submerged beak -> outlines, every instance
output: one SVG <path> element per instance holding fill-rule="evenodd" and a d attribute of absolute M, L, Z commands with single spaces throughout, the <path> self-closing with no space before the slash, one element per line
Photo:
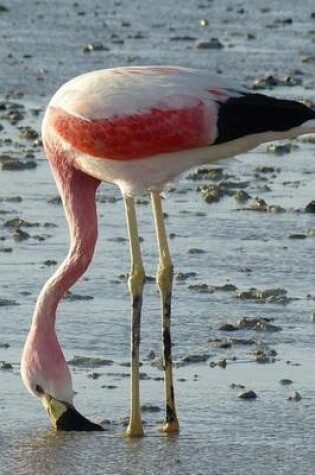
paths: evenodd
<path fill-rule="evenodd" d="M 42 402 L 44 407 L 48 413 L 52 424 L 53 428 L 58 431 L 102 431 L 104 430 L 101 425 L 92 422 L 87 419 L 76 410 L 73 405 L 66 402 L 60 401 L 54 398 L 50 394 L 43 393 L 41 397 Z"/>

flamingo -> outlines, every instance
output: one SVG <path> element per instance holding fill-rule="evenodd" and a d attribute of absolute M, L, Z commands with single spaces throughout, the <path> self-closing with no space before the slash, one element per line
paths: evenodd
<path fill-rule="evenodd" d="M 108 182 L 119 186 L 124 200 L 130 247 L 131 267 L 128 281 L 131 303 L 131 403 L 129 424 L 125 433 L 132 438 L 144 435 L 140 411 L 139 368 L 140 322 L 145 273 L 140 249 L 134 197 L 150 193 L 156 231 L 159 260 L 156 279 L 161 297 L 165 409 L 165 420 L 161 428 L 164 433 L 175 433 L 179 431 L 173 382 L 170 327 L 173 268 L 163 217 L 161 193 L 178 176 L 192 167 L 213 162 L 239 154 L 271 140 L 293 138 L 301 134 L 315 132 L 315 109 L 299 102 L 274 98 L 253 92 L 226 79 L 214 76 L 205 71 L 173 66 L 142 66 L 138 67 L 124 67 L 93 71 L 74 78 L 62 86 L 51 99 L 43 120 L 42 132 L 44 147 L 58 189 L 61 196 L 70 234 L 70 247 L 68 255 L 57 270 L 44 285 L 37 299 L 30 329 L 24 348 L 21 363 L 21 376 L 28 391 L 40 399 L 48 413 L 53 427 L 57 430 L 102 430 L 101 426 L 88 420 L 75 409 L 73 402 L 73 389 L 71 375 L 56 334 L 55 325 L 57 306 L 66 292 L 83 274 L 91 262 L 98 233 L 95 194 L 101 182 Z"/>

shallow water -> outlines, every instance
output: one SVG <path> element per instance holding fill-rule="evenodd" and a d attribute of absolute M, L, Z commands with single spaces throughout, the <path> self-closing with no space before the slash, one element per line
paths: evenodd
<path fill-rule="evenodd" d="M 161 407 L 158 413 L 144 412 L 147 438 L 131 441 L 123 437 L 123 419 L 129 412 L 129 370 L 123 365 L 129 360 L 129 298 L 122 274 L 128 271 L 129 261 L 123 206 L 118 190 L 104 183 L 99 197 L 110 197 L 112 202 L 98 203 L 100 236 L 92 266 L 84 277 L 72 290 L 74 294 L 93 298 L 89 300 L 62 301 L 56 329 L 68 360 L 74 355 L 95 356 L 113 360 L 113 365 L 98 367 L 72 366 L 77 408 L 93 420 L 111 420 L 107 431 L 100 434 L 55 434 L 50 431 L 47 417 L 37 401 L 26 393 L 19 376 L 19 360 L 35 301 L 42 285 L 57 266 L 44 264 L 48 260 L 61 261 L 67 252 L 68 235 L 61 206 L 46 203 L 57 193 L 41 148 L 32 148 L 38 164 L 37 169 L 19 172 L 0 171 L 0 199 L 22 196 L 21 203 L 4 201 L 0 203 L 0 248 L 11 248 L 12 252 L 1 252 L 0 298 L 12 300 L 16 305 L 1 306 L 0 360 L 13 364 L 13 370 L 0 370 L 0 474 L 159 474 L 245 474 L 243 473 L 312 475 L 315 461 L 314 410 L 314 345 L 315 327 L 310 317 L 315 308 L 314 238 L 308 232 L 315 229 L 315 216 L 302 210 L 314 199 L 315 145 L 297 141 L 297 148 L 282 157 L 267 153 L 265 144 L 252 152 L 220 164 L 231 181 L 250 182 L 246 190 L 253 198 L 259 196 L 286 209 L 284 213 L 263 213 L 249 210 L 251 200 L 242 206 L 229 196 L 214 204 L 206 204 L 196 190 L 199 183 L 184 176 L 168 194 L 164 203 L 168 233 L 173 234 L 170 244 L 176 272 L 196 272 L 196 276 L 174 284 L 173 329 L 176 392 L 182 433 L 176 437 L 163 437 L 156 429 L 163 418 L 163 392 L 160 372 L 147 358 L 150 351 L 161 354 L 159 300 L 154 283 L 148 282 L 145 288 L 141 353 L 142 371 L 148 376 L 141 381 L 142 403 Z M 170 11 L 169 2 L 120 2 L 106 2 L 106 8 L 91 2 L 26 2 L 11 0 L 8 11 L 0 14 L 1 38 L 0 93 L 26 106 L 25 118 L 21 125 L 29 124 L 39 131 L 42 111 L 52 93 L 67 78 L 89 69 L 125 64 L 173 63 L 220 70 L 242 81 L 249 81 L 270 73 L 281 76 L 296 68 L 304 70 L 303 81 L 306 87 L 277 89 L 270 93 L 315 100 L 315 90 L 310 88 L 314 77 L 314 63 L 303 63 L 302 58 L 314 51 L 313 2 L 286 2 L 284 11 L 279 1 L 241 2 L 237 7 L 227 1 L 185 2 L 176 10 Z M 222 285 L 229 282 L 241 289 L 285 288 L 291 300 L 284 304 L 236 299 L 231 292 L 199 293 L 188 288 L 192 285 L 205 284 Z M 142 246 L 147 274 L 154 277 L 157 255 L 150 205 L 138 205 L 140 233 L 144 240 Z M 217 348 L 209 339 L 229 337 L 251 338 L 277 351 L 275 362 L 266 365 L 253 362 L 251 346 L 235 345 L 228 349 Z M 231 335 L 217 329 L 225 322 L 236 323 L 241 316 L 272 318 L 283 330 L 275 333 L 241 330 Z M 17 140 L 23 147 L 1 142 L 0 154 L 13 153 L 21 159 L 31 144 L 18 138 L 17 128 L 0 119 L 4 129 L 2 137 Z M 40 225 L 22 229 L 31 235 L 30 239 L 16 243 L 4 222 L 16 216 Z M 190 35 L 198 39 L 217 36 L 226 46 L 221 50 L 196 50 L 193 41 L 173 39 Z M 241 401 L 231 383 L 246 385 L 259 395 L 255 401 Z M 204 363 L 181 365 L 183 356 L 206 353 L 210 359 Z M 111 51 L 83 53 L 83 45 L 101 40 Z M 227 358 L 227 369 L 209 367 L 209 362 Z M 292 388 L 302 395 L 302 401 L 288 401 Z M 256 173 L 259 166 L 275 167 L 274 173 Z M 208 18 L 211 25 L 202 29 L 198 20 Z M 282 386 L 279 381 L 285 378 L 293 380 L 292 386 Z M 295 233 L 305 233 L 306 239 L 289 239 Z M 279 24 L 279 19 L 293 18 L 292 24 Z M 201 248 L 205 253 L 190 254 L 190 248 Z M 248 32 L 256 33 L 256 40 L 247 40 Z M 42 110 L 38 117 L 31 115 L 34 108 Z M 92 379 L 87 376 L 96 371 L 100 377 Z M 49 227 L 43 223 L 54 223 L 58 227 Z M 134 38 L 141 31 L 144 38 Z"/>

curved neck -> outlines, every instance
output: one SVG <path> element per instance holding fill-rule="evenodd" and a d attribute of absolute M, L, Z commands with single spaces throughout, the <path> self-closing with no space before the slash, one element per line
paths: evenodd
<path fill-rule="evenodd" d="M 70 236 L 70 249 L 68 255 L 54 274 L 48 280 L 42 289 L 37 300 L 32 322 L 32 327 L 43 326 L 54 326 L 56 317 L 57 306 L 64 295 L 74 283 L 78 280 L 88 267 L 93 256 L 98 233 L 95 196 L 100 181 L 72 167 L 63 155 L 58 155 L 55 150 L 47 149 L 52 171 L 54 175 L 58 189 L 62 199 L 65 215 L 68 221 Z"/>
<path fill-rule="evenodd" d="M 76 245 L 71 248 L 67 257 L 62 263 L 55 273 L 51 276 L 45 284 L 40 293 L 37 300 L 33 316 L 32 326 L 39 327 L 37 326 L 54 327 L 55 323 L 57 306 L 65 294 L 72 286 L 84 273 L 88 267 L 93 255 L 96 237 L 89 240 L 85 240 L 84 244 L 84 248 Z"/>

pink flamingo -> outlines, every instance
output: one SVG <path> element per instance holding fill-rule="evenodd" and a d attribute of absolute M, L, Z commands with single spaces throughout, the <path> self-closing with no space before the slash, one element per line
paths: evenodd
<path fill-rule="evenodd" d="M 21 365 L 21 372 L 24 383 L 29 392 L 40 398 L 49 415 L 54 428 L 61 430 L 103 430 L 100 426 L 89 421 L 74 409 L 71 375 L 55 333 L 56 309 L 61 298 L 86 270 L 92 258 L 97 237 L 97 223 L 95 193 L 102 180 L 119 186 L 124 199 L 130 244 L 131 266 L 128 283 L 132 304 L 131 359 L 131 412 L 127 435 L 132 436 L 143 436 L 143 430 L 140 412 L 139 367 L 140 319 L 145 274 L 139 245 L 134 196 L 150 192 L 156 229 L 159 258 L 157 284 L 161 294 L 165 400 L 166 416 L 161 430 L 165 432 L 178 432 L 179 426 L 176 411 L 172 371 L 170 324 L 173 268 L 164 225 L 160 194 L 173 179 L 192 167 L 230 157 L 270 140 L 296 137 L 301 134 L 315 132 L 315 110 L 299 102 L 277 99 L 251 92 L 230 82 L 201 71 L 186 68 L 153 66 L 149 67 L 126 67 L 96 71 L 74 78 L 59 89 L 50 102 L 45 115 L 42 128 L 44 145 L 63 204 L 70 231 L 70 248 L 68 256 L 44 286 L 37 300 L 30 331 L 25 344 Z"/>

